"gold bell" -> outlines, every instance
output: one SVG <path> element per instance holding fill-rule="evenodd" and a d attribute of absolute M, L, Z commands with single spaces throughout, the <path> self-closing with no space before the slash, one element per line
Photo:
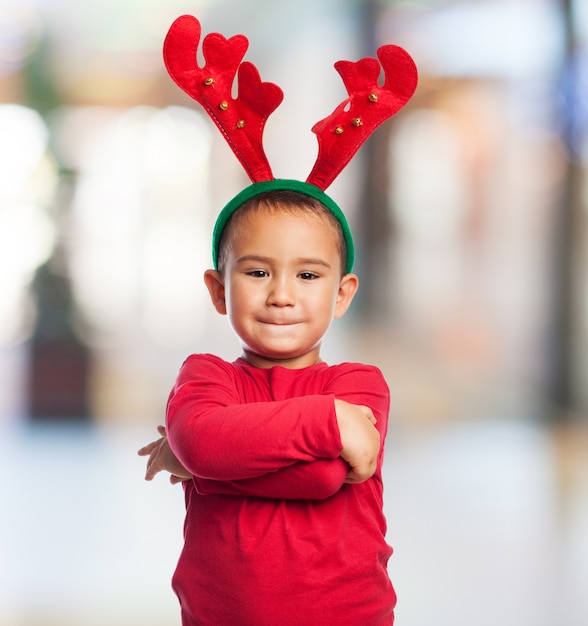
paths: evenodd
<path fill-rule="evenodd" d="M 207 86 L 209 86 L 213 85 L 215 81 L 213 77 L 209 77 L 204 80 L 204 84 Z"/>
<path fill-rule="evenodd" d="M 352 121 L 353 126 L 358 127 L 359 127 L 363 125 L 363 123 L 362 119 L 358 117 L 359 118 L 354 118 Z"/>
<path fill-rule="evenodd" d="M 337 126 L 335 129 L 335 133 L 341 135 L 339 134 L 343 134 L 344 130 L 345 129 L 341 126 Z"/>
<path fill-rule="evenodd" d="M 224 111 L 226 111 L 229 107 L 229 105 L 227 101 L 223 101 L 219 104 L 219 108 Z"/>
<path fill-rule="evenodd" d="M 369 101 L 374 103 L 378 101 L 378 96 L 377 94 L 372 92 L 372 93 L 369 94 L 368 99 Z"/>
<path fill-rule="evenodd" d="M 239 120 L 236 125 L 237 127 L 237 128 L 241 129 L 245 127 L 245 120 Z"/>

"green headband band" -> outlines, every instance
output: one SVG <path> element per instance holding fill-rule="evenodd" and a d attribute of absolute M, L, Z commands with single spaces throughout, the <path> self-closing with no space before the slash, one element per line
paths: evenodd
<path fill-rule="evenodd" d="M 245 188 L 230 201 L 225 206 L 217 218 L 213 233 L 213 260 L 214 268 L 218 271 L 218 259 L 221 236 L 228 221 L 235 211 L 246 202 L 252 198 L 269 191 L 285 190 L 297 192 L 315 199 L 322 203 L 335 217 L 341 226 L 347 249 L 346 272 L 351 272 L 354 261 L 354 245 L 350 229 L 346 219 L 338 205 L 323 191 L 314 185 L 302 181 L 281 179 L 272 180 L 255 183 Z"/>

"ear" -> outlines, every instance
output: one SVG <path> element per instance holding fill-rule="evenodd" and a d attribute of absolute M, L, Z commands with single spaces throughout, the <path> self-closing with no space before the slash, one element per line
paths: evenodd
<path fill-rule="evenodd" d="M 208 269 L 204 275 L 204 281 L 209 292 L 213 305 L 218 313 L 225 315 L 227 312 L 225 298 L 225 292 L 224 281 L 220 273 L 216 270 Z"/>
<path fill-rule="evenodd" d="M 342 277 L 339 287 L 335 307 L 334 318 L 339 318 L 343 316 L 349 307 L 357 291 L 359 284 L 359 278 L 354 274 L 348 273 Z"/>

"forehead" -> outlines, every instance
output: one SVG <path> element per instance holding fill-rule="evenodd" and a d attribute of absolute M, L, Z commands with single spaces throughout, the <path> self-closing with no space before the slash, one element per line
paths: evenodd
<path fill-rule="evenodd" d="M 228 234 L 231 245 L 247 242 L 249 244 L 269 238 L 277 238 L 292 239 L 297 237 L 310 244 L 337 248 L 339 236 L 338 226 L 333 221 L 329 214 L 294 205 L 276 205 L 268 206 L 263 204 L 235 214 Z"/>

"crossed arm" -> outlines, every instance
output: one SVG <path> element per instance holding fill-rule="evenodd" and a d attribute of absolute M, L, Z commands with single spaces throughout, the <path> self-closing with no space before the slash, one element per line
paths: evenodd
<path fill-rule="evenodd" d="M 312 461 L 301 461 L 264 475 L 240 480 L 220 481 L 194 477 L 181 463 L 170 448 L 164 425 L 157 426 L 161 437 L 138 450 L 139 455 L 148 457 L 145 479 L 152 480 L 160 471 L 168 471 L 172 484 L 195 478 L 199 493 L 224 493 L 228 495 L 258 495 L 262 492 L 265 497 L 282 497 L 287 493 L 290 498 L 302 497 L 321 498 L 336 492 L 343 483 L 360 483 L 371 477 L 376 469 L 380 447 L 380 434 L 375 426 L 376 420 L 371 409 L 362 405 L 356 405 L 336 398 L 334 402 L 342 448 L 339 459 L 319 459 Z M 312 471 L 312 483 L 305 482 L 309 476 Z"/>
<path fill-rule="evenodd" d="M 360 483 L 371 477 L 380 463 L 386 431 L 389 394 L 383 378 L 368 367 L 354 366 L 338 370 L 320 396 L 294 398 L 280 402 L 265 402 L 243 405 L 235 395 L 234 382 L 218 371 L 206 371 L 206 379 L 198 380 L 200 366 L 189 367 L 182 371 L 168 403 L 167 429 L 158 427 L 160 438 L 139 449 L 139 454 L 147 457 L 146 479 L 150 480 L 161 471 L 169 472 L 172 484 L 191 479 L 199 493 L 255 496 L 278 498 L 322 499 L 336 493 L 344 483 Z"/>

